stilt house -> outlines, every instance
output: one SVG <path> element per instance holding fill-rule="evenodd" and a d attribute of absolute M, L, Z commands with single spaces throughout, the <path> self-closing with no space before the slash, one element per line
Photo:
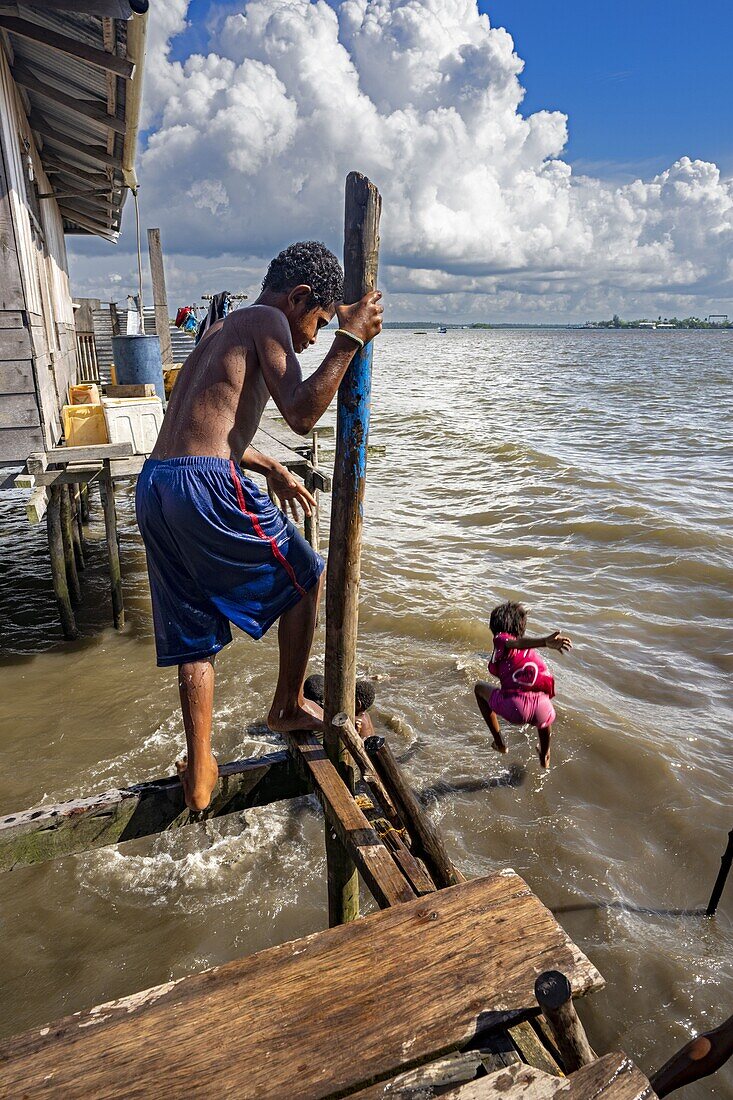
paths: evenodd
<path fill-rule="evenodd" d="M 61 434 L 60 408 L 66 403 L 68 385 L 76 380 L 78 367 L 74 313 L 65 242 L 66 234 L 91 234 L 116 242 L 127 191 L 136 186 L 134 164 L 139 118 L 148 0 L 46 0 L 42 3 L 0 3 L 0 465 L 21 464 L 32 451 L 43 451 L 58 444 Z"/>

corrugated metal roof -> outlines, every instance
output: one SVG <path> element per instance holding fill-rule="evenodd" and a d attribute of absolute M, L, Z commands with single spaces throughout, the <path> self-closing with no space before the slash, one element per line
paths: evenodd
<path fill-rule="evenodd" d="M 88 60 L 60 50 L 43 40 L 44 36 L 62 35 L 66 39 L 127 60 L 127 21 L 81 11 L 55 11 L 45 5 L 23 4 L 1 6 L 0 25 L 8 34 L 13 53 L 12 74 L 22 91 L 43 164 L 59 202 L 66 232 L 116 236 L 127 191 L 122 167 L 126 133 L 134 133 L 139 120 L 127 117 L 128 81 L 124 76 L 109 72 Z M 92 4 L 87 1 L 85 7 L 110 11 L 109 3 Z M 107 125 L 105 119 L 112 114 L 119 124 L 116 129 Z M 95 117 L 88 117 L 83 111 L 90 108 Z"/>

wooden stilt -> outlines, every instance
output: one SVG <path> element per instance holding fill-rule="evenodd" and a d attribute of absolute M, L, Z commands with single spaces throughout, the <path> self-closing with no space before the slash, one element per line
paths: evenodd
<path fill-rule="evenodd" d="M 306 516 L 304 520 L 304 535 L 307 541 L 315 551 L 319 552 L 320 532 L 320 504 L 319 499 L 320 495 L 312 469 L 307 469 L 304 478 L 304 485 L 316 500 L 316 505 L 310 517 Z M 318 433 L 314 429 L 312 436 L 311 463 L 313 467 L 318 467 Z"/>
<path fill-rule="evenodd" d="M 118 630 L 124 626 L 125 619 L 117 528 L 117 520 L 113 480 L 110 472 L 109 461 L 105 461 L 104 469 L 99 478 L 100 492 L 104 516 L 109 566 L 114 625 Z"/>
<path fill-rule="evenodd" d="M 535 996 L 542 1010 L 563 1061 L 563 1068 L 566 1074 L 572 1073 L 595 1060 L 595 1055 L 591 1048 L 582 1024 L 573 1004 L 571 986 L 567 977 L 558 971 L 545 971 L 537 977 L 535 984 Z"/>
<path fill-rule="evenodd" d="M 343 743 L 361 770 L 364 781 L 383 809 L 384 813 L 394 827 L 400 828 L 402 824 L 399 818 L 396 808 L 385 787 L 378 775 L 364 747 L 364 743 L 350 718 L 344 712 L 335 716 L 332 724 L 336 729 Z"/>
<path fill-rule="evenodd" d="M 83 531 L 81 511 L 81 499 L 80 486 L 77 482 L 68 486 L 68 490 L 72 512 L 72 534 L 77 570 L 85 570 L 85 565 Z"/>
<path fill-rule="evenodd" d="M 81 524 L 88 524 L 90 520 L 90 500 L 89 487 L 87 483 L 83 483 L 80 488 Z"/>
<path fill-rule="evenodd" d="M 173 358 L 165 278 L 160 232 L 160 228 L 148 228 L 147 232 L 154 306 L 155 322 L 155 329 L 160 341 L 161 355 L 163 366 L 172 366 Z"/>
<path fill-rule="evenodd" d="M 333 488 L 328 575 L 326 597 L 325 700 L 324 747 L 350 789 L 354 790 L 354 777 L 347 753 L 331 723 L 336 713 L 345 712 L 353 721 L 356 675 L 356 652 L 361 546 L 371 388 L 372 346 L 368 345 L 355 355 L 338 392 L 336 449 Z M 349 173 L 346 184 L 344 251 L 345 280 L 344 300 L 351 304 L 376 287 L 381 199 L 376 187 L 360 173 Z M 326 826 L 326 847 L 328 874 L 329 920 L 331 926 L 356 919 L 359 911 L 358 880 L 354 865 L 339 838 Z"/>
<path fill-rule="evenodd" d="M 72 515 L 71 500 L 68 486 L 62 486 L 60 490 L 60 511 L 63 546 L 65 565 L 70 595 L 73 601 L 78 603 L 81 599 L 81 590 L 77 572 L 74 542 L 74 524 Z"/>
<path fill-rule="evenodd" d="M 385 739 L 379 736 L 372 736 L 365 740 L 364 747 L 374 767 L 396 806 L 399 815 L 412 839 L 415 851 L 424 861 L 438 888 L 452 886 L 464 881 L 464 877 L 452 863 L 439 833 L 423 810 L 401 771 L 398 763 Z"/>
<path fill-rule="evenodd" d="M 72 640 L 79 636 L 69 593 L 64 554 L 64 546 L 61 522 L 61 487 L 53 487 L 50 491 L 50 497 L 46 514 L 50 557 L 54 590 L 58 604 L 62 628 L 65 638 Z"/>

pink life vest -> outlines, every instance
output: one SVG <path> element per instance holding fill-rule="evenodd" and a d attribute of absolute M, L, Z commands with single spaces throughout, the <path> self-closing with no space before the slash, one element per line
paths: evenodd
<path fill-rule="evenodd" d="M 541 692 L 552 698 L 555 694 L 553 677 L 545 663 L 536 651 L 531 649 L 507 649 L 505 642 L 509 639 L 514 639 L 513 635 L 506 633 L 498 633 L 494 639 L 494 649 L 488 667 L 490 673 L 499 678 L 502 691 L 507 693 L 528 692 Z"/>

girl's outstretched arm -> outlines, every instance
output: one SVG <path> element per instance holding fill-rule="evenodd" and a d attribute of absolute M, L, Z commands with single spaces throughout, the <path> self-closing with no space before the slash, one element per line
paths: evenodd
<path fill-rule="evenodd" d="M 547 647 L 562 653 L 572 649 L 572 643 L 570 638 L 562 634 L 557 630 L 545 636 L 536 638 L 529 638 L 525 636 L 517 638 L 510 638 L 505 640 L 505 644 L 506 648 L 511 650 L 518 649 L 522 650 Z"/>

